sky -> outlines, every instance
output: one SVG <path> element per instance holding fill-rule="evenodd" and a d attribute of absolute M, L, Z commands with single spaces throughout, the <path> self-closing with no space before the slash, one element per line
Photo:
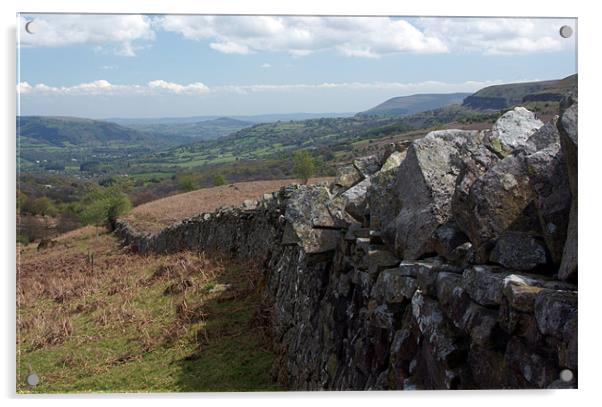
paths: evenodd
<path fill-rule="evenodd" d="M 422 93 L 472 92 L 494 84 L 563 78 L 576 72 L 576 21 L 572 19 L 349 17 L 249 16 L 22 14 L 17 17 L 17 81 L 18 113 L 24 115 L 58 115 L 96 118 L 119 117 L 165 117 L 211 115 L 225 116 L 282 113 L 358 112 L 368 109 L 391 97 Z M 569 25 L 575 32 L 570 38 L 561 38 L 559 28 Z"/>

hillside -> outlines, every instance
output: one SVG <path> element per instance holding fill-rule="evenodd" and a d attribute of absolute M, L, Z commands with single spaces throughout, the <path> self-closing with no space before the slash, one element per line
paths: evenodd
<path fill-rule="evenodd" d="M 16 123 L 17 133 L 19 137 L 19 155 L 22 160 L 21 165 L 27 168 L 29 164 L 35 161 L 45 162 L 49 164 L 63 166 L 74 165 L 78 167 L 81 163 L 92 159 L 107 158 L 117 158 L 146 153 L 189 142 L 189 138 L 175 135 L 169 136 L 148 133 L 118 125 L 114 123 L 88 119 L 69 117 L 41 116 L 19 116 Z"/>
<path fill-rule="evenodd" d="M 357 114 L 363 116 L 403 116 L 435 109 L 452 104 L 461 104 L 464 98 L 470 95 L 470 93 L 452 93 L 448 94 L 418 94 L 392 98 L 370 109 Z"/>
<path fill-rule="evenodd" d="M 277 190 L 281 187 L 299 181 L 292 179 L 281 179 L 279 180 L 243 182 L 216 187 L 199 189 L 191 192 L 178 194 L 146 203 L 135 208 L 125 219 L 139 230 L 147 232 L 155 232 L 180 220 L 203 213 L 213 212 L 221 206 L 241 206 L 245 200 L 256 200 L 264 194 L 269 194 Z M 334 178 L 314 178 L 309 180 L 309 184 L 326 183 L 330 182 Z"/>
<path fill-rule="evenodd" d="M 225 117 L 235 120 L 254 123 L 265 123 L 281 121 L 317 119 L 322 118 L 351 117 L 355 113 L 345 112 L 338 113 L 336 112 L 323 112 L 321 113 L 278 113 L 250 115 L 237 115 L 219 116 L 213 115 L 174 117 L 133 118 L 127 118 L 115 117 L 104 119 L 104 120 L 116 123 L 125 126 L 131 127 L 161 124 L 189 124 L 219 119 Z"/>
<path fill-rule="evenodd" d="M 214 119 L 197 122 L 187 123 L 188 122 L 180 123 L 176 122 L 170 123 L 143 124 L 143 123 L 124 124 L 124 126 L 143 131 L 161 137 L 182 137 L 182 136 L 196 139 L 207 140 L 215 139 L 235 132 L 249 126 L 253 125 L 253 123 L 226 117 L 222 117 Z"/>
<path fill-rule="evenodd" d="M 563 79 L 559 80 L 518 83 L 498 85 L 490 86 L 482 89 L 466 98 L 463 104 L 465 107 L 477 109 L 502 109 L 525 102 L 558 102 L 563 96 L 577 88 L 577 73 Z"/>
<path fill-rule="evenodd" d="M 100 236 L 92 226 L 61 236 L 53 248 L 37 250 L 35 245 L 19 246 L 17 256 L 17 393 L 130 392 L 270 391 L 281 388 L 271 380 L 270 369 L 276 356 L 269 347 L 258 285 L 262 273 L 251 265 L 225 261 L 196 252 L 184 252 L 171 255 L 154 255 L 141 257 L 122 248 L 116 237 L 101 230 Z M 26 386 L 25 377 L 33 371 L 41 380 L 37 387 Z"/>

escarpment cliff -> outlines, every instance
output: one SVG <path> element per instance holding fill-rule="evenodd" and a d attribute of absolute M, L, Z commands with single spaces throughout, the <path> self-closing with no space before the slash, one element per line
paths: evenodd
<path fill-rule="evenodd" d="M 264 265 L 265 295 L 272 308 L 273 345 L 278 357 L 274 367 L 274 378 L 290 389 L 460 389 L 483 388 L 571 388 L 577 385 L 577 99 L 570 98 L 563 102 L 563 112 L 556 122 L 543 125 L 530 111 L 519 107 L 503 115 L 489 131 L 446 130 L 433 132 L 409 145 L 392 145 L 382 156 L 363 157 L 341 168 L 333 185 L 291 186 L 238 208 L 226 208 L 180 222 L 154 235 L 139 234 L 124 221 L 117 221 L 116 232 L 135 252 L 166 252 L 187 249 L 220 251 L 240 260 L 253 260 Z"/>

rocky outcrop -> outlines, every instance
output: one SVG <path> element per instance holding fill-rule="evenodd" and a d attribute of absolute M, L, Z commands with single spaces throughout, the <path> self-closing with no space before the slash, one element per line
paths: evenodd
<path fill-rule="evenodd" d="M 273 347 L 278 356 L 273 372 L 275 379 L 292 390 L 316 390 L 526 388 L 569 388 L 577 386 L 577 329 L 576 242 L 570 242 L 572 214 L 576 209 L 576 105 L 569 105 L 558 120 L 558 125 L 541 126 L 530 112 L 517 109 L 501 117 L 492 130 L 478 132 L 453 130 L 433 132 L 405 148 L 391 148 L 385 157 L 364 157 L 342 168 L 332 186 L 291 186 L 238 208 L 227 208 L 180 222 L 155 235 L 139 235 L 124 222 L 117 222 L 116 233 L 137 252 L 166 252 L 184 249 L 220 251 L 240 260 L 254 261 L 264 266 L 265 298 L 272 310 Z M 560 371 L 571 370 L 573 379 L 562 381 Z"/>

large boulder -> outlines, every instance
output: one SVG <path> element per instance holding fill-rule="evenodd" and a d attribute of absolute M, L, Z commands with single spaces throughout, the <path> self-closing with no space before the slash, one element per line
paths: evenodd
<path fill-rule="evenodd" d="M 548 255 L 545 245 L 537 239 L 530 235 L 522 232 L 505 232 L 497 241 L 490 255 L 490 260 L 507 268 L 526 271 L 548 264 Z"/>
<path fill-rule="evenodd" d="M 361 157 L 354 160 L 353 164 L 358 171 L 365 177 L 368 177 L 376 173 L 381 167 L 381 160 L 378 156 L 374 155 L 369 156 Z"/>
<path fill-rule="evenodd" d="M 480 140 L 476 131 L 451 130 L 433 131 L 411 145 L 404 160 L 397 171 L 395 186 L 397 193 L 397 201 L 400 209 L 395 219 L 386 225 L 383 237 L 388 244 L 393 247 L 399 256 L 406 259 L 416 259 L 424 255 L 435 251 L 433 234 L 438 227 L 451 219 L 451 201 L 455 189 L 456 179 L 461 169 L 462 162 L 468 159 L 472 152 L 480 148 Z"/>
<path fill-rule="evenodd" d="M 349 165 L 344 165 L 338 168 L 334 183 L 338 187 L 345 189 L 349 188 L 361 181 L 364 177 L 362 173 L 352 164 L 347 164 Z"/>
<path fill-rule="evenodd" d="M 380 171 L 372 177 L 370 185 L 367 191 L 367 203 L 370 214 L 370 227 L 374 230 L 381 230 L 395 218 L 399 210 L 399 206 L 397 194 L 395 190 L 396 173 L 396 168 L 386 171 Z"/>
<path fill-rule="evenodd" d="M 336 248 L 340 235 L 339 229 L 348 225 L 347 220 L 343 218 L 345 211 L 340 208 L 337 212 L 332 207 L 337 201 L 333 199 L 327 187 L 323 186 L 301 186 L 297 191 L 293 192 L 288 200 L 284 216 L 286 221 L 282 244 L 286 245 L 295 244 L 300 246 L 308 253 L 318 253 L 332 250 Z M 339 201 L 342 206 L 344 201 Z"/>
<path fill-rule="evenodd" d="M 508 156 L 494 165 L 471 185 L 467 197 L 464 191 L 458 191 L 459 196 L 455 197 L 453 209 L 456 222 L 461 229 L 466 233 L 475 247 L 477 255 L 477 261 L 482 262 L 486 261 L 490 250 L 495 242 L 505 231 L 514 229 L 519 231 L 539 233 L 539 226 L 538 221 L 534 231 L 534 225 L 528 221 L 533 217 L 527 212 L 534 198 L 534 194 L 529 181 L 528 170 L 523 153 Z"/>
<path fill-rule="evenodd" d="M 517 148 L 525 146 L 530 136 L 538 129 L 543 126 L 543 122 L 537 119 L 534 113 L 522 107 L 517 107 L 502 115 L 495 123 L 490 131 L 485 137 L 485 142 L 488 147 L 498 155 L 503 157 L 511 153 Z"/>
<path fill-rule="evenodd" d="M 554 264 L 560 264 L 567 234 L 571 201 L 571 196 L 567 171 L 563 153 L 558 142 L 550 144 L 543 149 L 527 156 L 526 161 L 529 177 L 529 181 L 534 194 L 534 204 L 541 228 L 542 234 Z"/>
<path fill-rule="evenodd" d="M 572 198 L 566 242 L 559 271 L 559 278 L 566 280 L 577 281 L 578 245 L 578 147 L 578 130 L 577 126 L 578 118 L 578 104 L 576 96 L 572 96 L 563 101 L 563 106 L 564 110 L 558 123 L 558 127 L 560 135 L 560 141 L 566 162 Z"/>
<path fill-rule="evenodd" d="M 367 193 L 368 189 L 371 184 L 371 179 L 368 177 L 341 194 L 345 201 L 345 210 L 357 220 L 362 221 L 366 212 L 367 198 Z"/>

